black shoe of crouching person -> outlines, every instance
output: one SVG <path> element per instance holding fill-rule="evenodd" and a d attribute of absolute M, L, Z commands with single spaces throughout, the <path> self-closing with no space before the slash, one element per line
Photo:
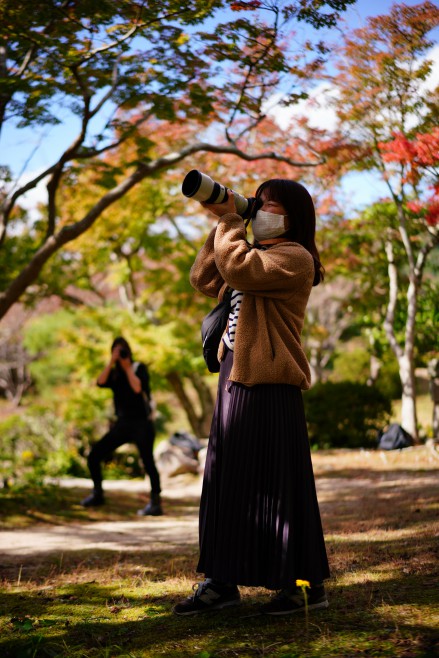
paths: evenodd
<path fill-rule="evenodd" d="M 103 505 L 105 503 L 105 499 L 102 490 L 94 490 L 91 494 L 81 501 L 81 505 L 86 508 L 91 507 Z"/>
<path fill-rule="evenodd" d="M 210 578 L 205 581 L 193 586 L 194 594 L 188 597 L 183 601 L 175 605 L 173 612 L 177 615 L 194 615 L 227 607 L 241 605 L 241 599 L 239 591 L 237 587 L 233 585 L 225 585 L 218 583 L 212 582 Z"/>
<path fill-rule="evenodd" d="M 156 494 L 151 494 L 151 500 L 144 508 L 137 511 L 137 516 L 159 516 L 163 515 L 163 510 L 161 504 L 161 500 L 160 495 Z"/>
<path fill-rule="evenodd" d="M 264 614 L 275 615 L 283 615 L 292 614 L 306 609 L 311 610 L 327 608 L 329 605 L 324 586 L 322 585 L 316 585 L 306 590 L 307 602 L 307 607 L 305 603 L 305 596 L 302 590 L 298 587 L 289 589 L 284 589 L 275 594 L 269 602 L 260 606 L 260 612 Z"/>

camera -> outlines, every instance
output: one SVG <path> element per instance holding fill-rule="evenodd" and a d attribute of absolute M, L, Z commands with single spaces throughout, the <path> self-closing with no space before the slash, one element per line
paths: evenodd
<path fill-rule="evenodd" d="M 129 357 L 129 353 L 126 349 L 122 348 L 119 351 L 119 357 L 123 359 L 125 359 Z"/>
<path fill-rule="evenodd" d="M 185 177 L 182 184 L 182 191 L 183 195 L 189 198 L 193 198 L 201 202 L 212 204 L 225 202 L 228 197 L 227 188 L 200 171 L 193 169 Z M 255 197 L 247 198 L 232 190 L 235 200 L 236 208 L 239 215 L 245 219 L 249 219 L 253 217 L 260 203 Z"/>

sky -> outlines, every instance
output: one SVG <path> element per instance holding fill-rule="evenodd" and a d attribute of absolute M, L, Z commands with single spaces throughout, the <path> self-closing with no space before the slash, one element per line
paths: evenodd
<path fill-rule="evenodd" d="M 0 164 L 7 164 L 15 175 L 22 174 L 21 182 L 26 182 L 52 164 L 71 142 L 78 131 L 79 121 L 60 106 L 57 110 L 58 117 L 63 121 L 62 125 L 45 127 L 40 132 L 29 129 L 17 129 L 11 124 L 6 124 L 0 139 Z M 345 198 L 350 210 L 361 208 L 386 194 L 388 190 L 375 174 L 362 173 L 346 175 L 342 185 L 341 196 Z M 349 30 L 365 24 L 367 17 L 386 13 L 394 2 L 390 0 L 360 0 L 343 14 Z M 293 112 L 299 114 L 307 113 L 313 125 L 322 128 L 329 128 L 334 125 L 335 117 L 332 111 L 323 102 L 320 108 L 309 109 L 300 103 Z M 24 205 L 30 209 L 34 208 L 39 202 L 46 200 L 46 191 L 43 182 L 36 189 L 28 193 Z M 436 30 L 436 44 L 430 56 L 435 60 L 434 72 L 429 84 L 433 87 L 433 83 L 439 84 L 439 41 Z M 277 109 L 275 115 L 280 125 L 285 126 L 291 115 L 291 110 Z M 323 86 L 318 86 L 313 93 L 314 100 L 322 99 Z M 405 4 L 410 5 L 418 4 L 419 0 L 407 0 Z"/>

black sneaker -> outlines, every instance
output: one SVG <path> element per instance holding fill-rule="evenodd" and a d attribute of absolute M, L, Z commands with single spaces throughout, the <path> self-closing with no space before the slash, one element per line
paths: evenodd
<path fill-rule="evenodd" d="M 177 615 L 191 615 L 200 614 L 212 610 L 216 610 L 231 606 L 240 605 L 241 599 L 239 591 L 236 586 L 230 586 L 213 583 L 208 579 L 203 582 L 193 586 L 194 594 L 175 606 L 172 611 Z"/>
<path fill-rule="evenodd" d="M 153 504 L 152 503 L 148 503 L 144 508 L 137 510 L 137 515 L 140 516 L 159 516 L 163 515 L 163 511 L 161 507 Z"/>
<path fill-rule="evenodd" d="M 79 503 L 84 507 L 90 507 L 103 505 L 105 503 L 105 499 L 102 490 L 101 492 L 97 491 L 94 491 L 88 496 Z"/>
<path fill-rule="evenodd" d="M 161 499 L 159 495 L 153 494 L 151 497 L 151 501 L 142 509 L 137 510 L 137 516 L 159 516 L 163 515 L 163 510 L 161 506 Z"/>
<path fill-rule="evenodd" d="M 264 604 L 260 607 L 260 612 L 264 614 L 275 615 L 280 615 L 291 614 L 305 609 L 305 596 L 300 588 L 295 589 L 285 589 L 278 592 L 268 603 Z M 307 604 L 308 610 L 323 608 L 327 608 L 329 605 L 324 586 L 320 585 L 307 589 Z"/>

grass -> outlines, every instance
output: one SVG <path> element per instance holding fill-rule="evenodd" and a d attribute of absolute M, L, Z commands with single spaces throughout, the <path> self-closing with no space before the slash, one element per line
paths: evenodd
<path fill-rule="evenodd" d="M 30 551 L 25 557 L 6 553 L 1 559 L 2 585 L 0 596 L 0 648 L 3 658 L 52 657 L 74 658 L 173 657 L 221 658 L 262 656 L 276 658 L 348 658 L 372 656 L 406 658 L 428 658 L 437 655 L 439 611 L 437 591 L 439 456 L 424 447 L 389 453 L 370 451 L 336 450 L 313 454 L 320 503 L 332 573 L 327 585 L 330 609 L 310 613 L 308 632 L 303 613 L 290 617 L 268 618 L 257 615 L 257 603 L 267 599 L 267 591 L 242 587 L 243 606 L 193 618 L 179 618 L 171 614 L 172 605 L 190 592 L 192 583 L 200 579 L 195 572 L 197 545 L 183 536 L 178 547 L 174 543 L 131 550 L 77 549 L 66 544 L 62 551 Z M 77 501 L 84 491 L 51 488 L 0 492 L 0 518 L 3 530 L 14 527 L 34 531 L 46 528 L 109 522 L 133 522 L 132 511 L 139 505 L 138 494 L 110 492 L 110 505 L 90 512 L 78 507 Z M 166 518 L 178 524 L 180 519 L 196 520 L 196 501 L 184 495 L 179 499 L 165 497 Z"/>

